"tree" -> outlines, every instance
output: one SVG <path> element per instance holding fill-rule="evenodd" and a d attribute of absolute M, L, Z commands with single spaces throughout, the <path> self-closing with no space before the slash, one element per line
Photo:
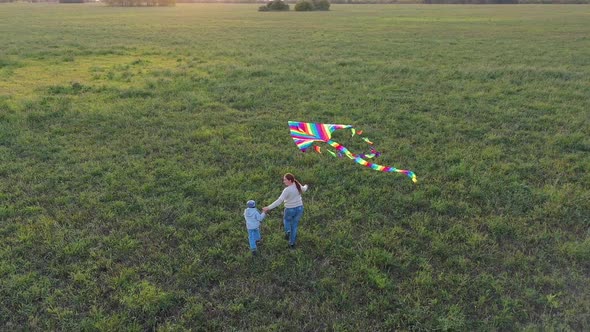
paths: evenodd
<path fill-rule="evenodd" d="M 264 6 L 259 7 L 259 11 L 289 11 L 289 5 L 285 2 L 281 0 L 273 0 L 275 1 L 270 1 Z"/>
<path fill-rule="evenodd" d="M 314 7 L 312 3 L 311 2 L 306 0 L 302 0 L 302 1 L 297 2 L 294 7 L 295 11 L 313 11 Z"/>

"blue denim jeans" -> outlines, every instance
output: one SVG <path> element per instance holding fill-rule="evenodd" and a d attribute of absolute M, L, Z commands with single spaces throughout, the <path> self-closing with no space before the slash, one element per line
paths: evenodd
<path fill-rule="evenodd" d="M 303 215 L 303 206 L 292 208 L 285 208 L 284 213 L 284 227 L 285 233 L 290 234 L 289 241 L 289 245 L 294 245 L 296 241 L 298 226 L 300 220 Z"/>
<path fill-rule="evenodd" d="M 249 229 L 248 232 L 248 236 L 249 240 L 250 250 L 253 251 L 257 249 L 256 241 L 260 240 L 261 239 L 260 230 L 258 229 Z"/>

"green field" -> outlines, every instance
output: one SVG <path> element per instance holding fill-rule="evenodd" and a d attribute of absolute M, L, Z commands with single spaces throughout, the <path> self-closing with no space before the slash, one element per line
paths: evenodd
<path fill-rule="evenodd" d="M 405 5 L 332 5 L 330 12 L 257 13 L 258 5 L 193 4 L 166 8 L 113 8 L 100 5 L 0 4 L 0 330 L 168 331 L 196 330 L 357 331 L 590 330 L 590 23 L 590 5 L 451 6 Z M 299 152 L 289 135 L 287 120 L 356 125 L 383 154 L 376 162 L 415 171 L 420 182 L 416 185 L 403 175 L 379 173 L 331 155 Z M 279 196 L 286 171 L 310 185 L 296 250 L 290 251 L 281 233 L 281 210 L 275 209 L 262 227 L 264 241 L 259 258 L 250 255 L 242 212 L 248 198 L 266 206 Z M 335 138 L 355 152 L 366 152 L 365 144 L 337 131 Z"/>

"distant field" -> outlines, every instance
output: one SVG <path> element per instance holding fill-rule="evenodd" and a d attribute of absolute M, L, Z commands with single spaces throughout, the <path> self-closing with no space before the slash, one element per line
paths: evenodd
<path fill-rule="evenodd" d="M 259 13 L 256 5 L 193 4 L 166 8 L 114 8 L 97 5 L 0 4 L 0 325 L 3 330 L 57 330 L 178 331 L 182 330 L 375 331 L 410 330 L 590 330 L 590 23 L 590 5 L 447 6 L 409 5 L 333 5 L 330 12 Z M 402 175 L 379 173 L 332 156 L 300 153 L 289 136 L 287 120 L 356 125 L 383 154 L 377 162 L 415 171 L 419 178 L 417 186 Z M 280 232 L 281 212 L 277 208 L 264 224 L 261 257 L 251 258 L 242 213 L 248 198 L 266 206 L 279 196 L 284 172 L 291 172 L 309 185 L 297 249 L 289 252 Z M 334 137 L 353 151 L 364 152 L 365 146 L 342 132 Z"/>

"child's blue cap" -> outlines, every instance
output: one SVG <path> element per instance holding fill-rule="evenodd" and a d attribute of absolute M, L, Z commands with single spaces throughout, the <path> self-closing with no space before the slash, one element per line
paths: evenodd
<path fill-rule="evenodd" d="M 247 202 L 247 206 L 250 208 L 252 208 L 256 207 L 256 204 L 254 200 L 250 200 Z"/>

